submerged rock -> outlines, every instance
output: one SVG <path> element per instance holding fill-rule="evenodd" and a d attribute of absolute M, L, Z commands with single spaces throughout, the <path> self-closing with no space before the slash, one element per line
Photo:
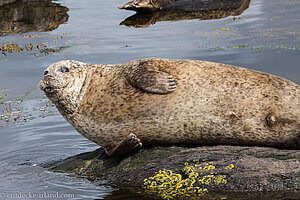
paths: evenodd
<path fill-rule="evenodd" d="M 300 152 L 297 150 L 281 150 L 273 148 L 261 147 L 217 146 L 193 147 L 165 146 L 142 149 L 135 154 L 125 157 L 115 157 L 109 158 L 106 154 L 104 150 L 100 148 L 93 152 L 85 153 L 68 158 L 64 160 L 45 165 L 54 171 L 72 173 L 92 179 L 106 180 L 110 183 L 118 186 L 122 188 L 131 188 L 134 192 L 138 188 L 143 194 L 165 199 L 193 199 L 197 198 L 208 199 L 245 199 L 245 197 L 260 198 L 282 199 L 284 197 L 288 197 L 291 199 L 297 199 L 300 195 Z"/>

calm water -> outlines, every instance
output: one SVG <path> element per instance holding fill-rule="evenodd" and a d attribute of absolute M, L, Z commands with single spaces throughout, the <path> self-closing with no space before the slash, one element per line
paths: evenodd
<path fill-rule="evenodd" d="M 245 6 L 242 10 L 226 12 L 223 18 L 206 13 L 196 16 L 190 16 L 188 20 L 174 18 L 172 13 L 159 16 L 134 16 L 128 19 L 134 12 L 117 9 L 117 6 L 123 5 L 126 1 L 117 0 L 113 1 L 83 0 L 70 1 L 64 0 L 50 2 L 44 1 L 21 3 L 11 0 L 11 4 L 3 5 L 4 1 L 0 0 L 0 46 L 9 45 L 20 51 L 0 55 L 0 194 L 13 195 L 54 193 L 75 195 L 75 199 L 102 199 L 110 195 L 115 189 L 104 183 L 93 183 L 86 180 L 51 172 L 38 166 L 43 163 L 64 158 L 80 153 L 94 150 L 98 147 L 81 136 L 64 120 L 41 92 L 36 89 L 44 69 L 52 63 L 64 59 L 73 59 L 91 63 L 118 63 L 140 58 L 153 57 L 208 60 L 250 68 L 281 76 L 300 84 L 300 21 L 299 17 L 300 5 L 299 0 L 281 0 L 275 1 L 251 0 L 249 7 Z M 247 5 L 249 1 L 241 0 Z M 234 21 L 232 14 L 237 15 Z"/>

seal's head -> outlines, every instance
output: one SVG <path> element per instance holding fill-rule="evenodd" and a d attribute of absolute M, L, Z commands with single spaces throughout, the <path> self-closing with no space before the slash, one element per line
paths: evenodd
<path fill-rule="evenodd" d="M 52 64 L 44 71 L 44 75 L 42 79 L 39 84 L 40 89 L 44 91 L 46 95 L 52 102 L 56 104 L 60 112 L 64 112 L 70 114 L 76 112 L 76 108 L 78 103 L 82 96 L 82 91 L 84 83 L 86 76 L 86 70 L 87 64 L 81 62 L 70 60 L 64 60 L 59 62 Z"/>

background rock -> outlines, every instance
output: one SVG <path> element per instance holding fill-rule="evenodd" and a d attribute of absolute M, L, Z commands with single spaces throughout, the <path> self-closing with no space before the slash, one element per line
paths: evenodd
<path fill-rule="evenodd" d="M 0 0 L 0 36 L 29 32 L 33 32 L 50 31 L 55 29 L 61 24 L 66 22 L 69 17 L 67 13 L 69 9 L 56 3 L 52 3 L 51 0 L 24 0 L 20 1 L 6 0 Z"/>

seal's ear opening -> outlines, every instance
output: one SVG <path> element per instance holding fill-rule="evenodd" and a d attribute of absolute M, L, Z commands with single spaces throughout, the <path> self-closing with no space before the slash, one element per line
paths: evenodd
<path fill-rule="evenodd" d="M 62 67 L 62 69 L 61 67 L 59 71 L 64 72 L 62 73 L 66 73 L 70 71 L 68 67 Z"/>

